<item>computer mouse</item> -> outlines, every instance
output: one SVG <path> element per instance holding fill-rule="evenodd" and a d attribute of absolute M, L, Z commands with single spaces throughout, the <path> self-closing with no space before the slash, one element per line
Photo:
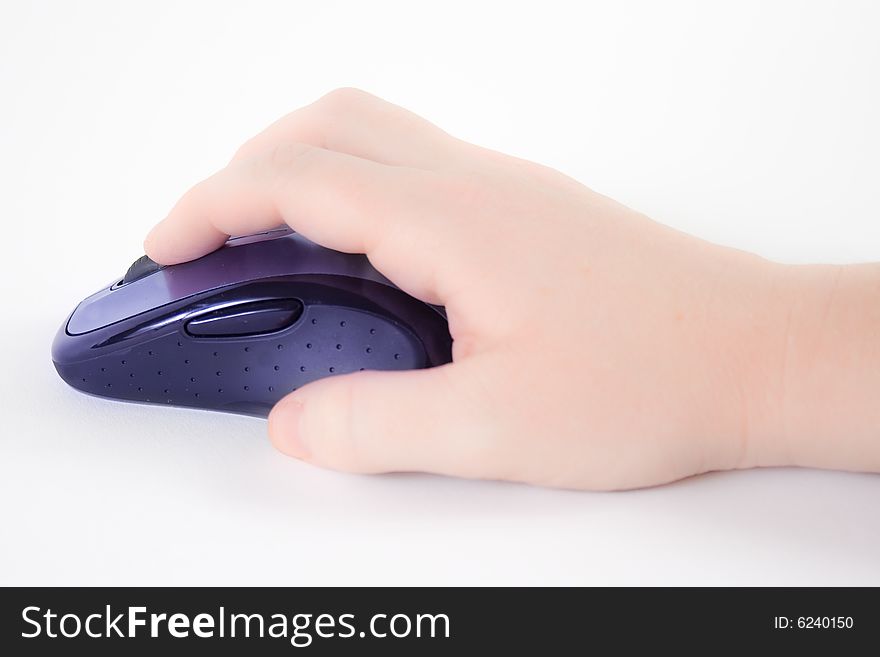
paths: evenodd
<path fill-rule="evenodd" d="M 338 252 L 317 245 L 289 229 L 282 228 L 230 239 L 220 249 L 194 261 L 163 267 L 144 256 L 135 261 L 123 276 L 78 304 L 58 332 L 52 347 L 52 360 L 63 380 L 80 391 L 118 400 L 199 408 L 265 417 L 278 399 L 315 379 L 362 370 L 405 370 L 436 366 L 450 361 L 452 344 L 444 309 L 424 303 L 402 291 L 373 268 L 365 256 Z"/>

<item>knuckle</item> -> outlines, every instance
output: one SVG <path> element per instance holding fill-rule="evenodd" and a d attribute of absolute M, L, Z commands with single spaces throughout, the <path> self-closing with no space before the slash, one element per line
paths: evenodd
<path fill-rule="evenodd" d="M 243 143 L 235 152 L 232 158 L 232 162 L 252 157 L 257 152 L 261 141 L 256 137 L 252 137 Z"/>
<path fill-rule="evenodd" d="M 428 178 L 429 193 L 433 196 L 448 199 L 457 207 L 462 206 L 471 207 L 475 203 L 485 204 L 487 200 L 495 198 L 496 180 L 491 176 L 480 172 L 454 173 L 438 172 Z"/>
<path fill-rule="evenodd" d="M 320 149 L 309 145 L 297 142 L 287 142 L 273 145 L 260 157 L 249 161 L 254 177 L 282 185 L 295 175 L 299 175 L 313 163 L 319 153 Z"/>
<path fill-rule="evenodd" d="M 497 205 L 498 197 L 497 190 L 498 182 L 495 176 L 480 172 L 471 172 L 457 176 L 454 182 L 454 192 L 457 199 L 468 207 L 475 207 L 480 208 Z"/>
<path fill-rule="evenodd" d="M 425 205 L 444 208 L 431 217 L 434 223 L 427 222 L 434 236 L 464 231 L 468 234 L 470 243 L 474 246 L 484 247 L 487 240 L 497 243 L 496 222 L 489 220 L 474 223 L 471 218 L 485 212 L 487 217 L 492 217 L 498 214 L 496 209 L 509 207 L 509 203 L 499 191 L 498 181 L 492 176 L 483 173 L 473 172 L 471 173 L 439 173 L 428 177 L 424 192 L 426 196 Z M 437 204 L 436 199 L 444 199 L 442 204 Z"/>
<path fill-rule="evenodd" d="M 312 156 L 315 150 L 314 148 L 305 144 L 292 142 L 273 145 L 269 151 L 267 161 L 271 169 L 284 172 L 296 167 L 300 166 Z"/>
<path fill-rule="evenodd" d="M 360 89 L 349 87 L 344 87 L 332 90 L 319 99 L 316 104 L 323 110 L 333 113 L 343 112 L 349 110 L 363 102 L 371 96 Z"/>
<path fill-rule="evenodd" d="M 328 467 L 347 472 L 365 472 L 370 470 L 364 460 L 364 456 L 359 446 L 361 438 L 356 412 L 356 390 L 347 376 L 327 379 L 326 389 L 321 391 L 304 405 L 303 425 L 308 435 L 308 442 L 315 460 Z"/>

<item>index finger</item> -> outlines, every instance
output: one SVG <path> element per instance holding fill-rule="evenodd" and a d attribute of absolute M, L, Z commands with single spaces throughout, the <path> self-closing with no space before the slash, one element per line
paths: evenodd
<path fill-rule="evenodd" d="M 436 247 L 446 231 L 439 230 L 436 213 L 427 209 L 438 207 L 437 186 L 430 184 L 430 172 L 402 167 L 395 167 L 303 144 L 283 144 L 251 159 L 234 162 L 213 176 L 192 188 L 151 232 L 145 243 L 146 254 L 161 264 L 174 264 L 193 259 L 220 247 L 229 236 L 252 233 L 286 223 L 316 243 L 340 251 L 367 254 L 378 269 L 411 294 L 433 300 L 441 296 L 436 287 L 437 271 L 443 264 Z"/>

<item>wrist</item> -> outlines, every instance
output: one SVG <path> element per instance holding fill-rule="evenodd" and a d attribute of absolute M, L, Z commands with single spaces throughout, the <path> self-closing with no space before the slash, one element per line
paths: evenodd
<path fill-rule="evenodd" d="M 880 470 L 880 265 L 823 265 L 795 266 L 770 264 L 765 304 L 773 326 L 766 336 L 764 348 L 767 364 L 758 366 L 759 376 L 752 404 L 752 416 L 762 418 L 756 439 L 760 446 L 755 452 L 755 465 L 769 466 L 788 465 L 856 470 Z"/>

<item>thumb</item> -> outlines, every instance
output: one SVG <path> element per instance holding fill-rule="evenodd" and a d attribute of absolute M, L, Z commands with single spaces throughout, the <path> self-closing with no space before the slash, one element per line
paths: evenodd
<path fill-rule="evenodd" d="M 399 471 L 422 471 L 469 477 L 493 476 L 491 465 L 499 462 L 496 446 L 499 442 L 491 430 L 490 415 L 467 397 L 460 364 L 450 364 L 435 368 L 400 372 L 366 371 L 322 379 L 290 394 L 277 403 L 269 417 L 269 435 L 275 447 L 287 454 L 331 469 L 367 473 Z"/>

